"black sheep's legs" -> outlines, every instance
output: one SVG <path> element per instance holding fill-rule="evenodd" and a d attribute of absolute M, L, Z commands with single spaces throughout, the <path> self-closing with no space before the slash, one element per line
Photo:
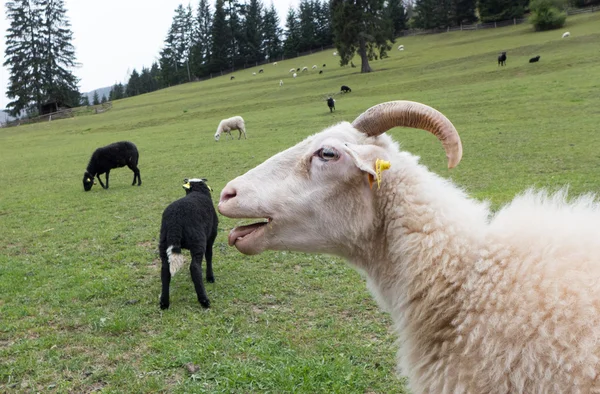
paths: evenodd
<path fill-rule="evenodd" d="M 192 252 L 192 261 L 190 265 L 190 271 L 191 275 L 195 288 L 197 294 L 198 300 L 204 308 L 210 308 L 210 300 L 209 300 L 205 290 L 202 278 L 202 271 L 201 266 L 202 258 L 204 254 L 203 250 L 196 251 Z"/>
<path fill-rule="evenodd" d="M 214 245 L 215 237 L 212 237 L 212 238 L 208 240 L 207 247 L 206 252 L 205 250 L 206 266 L 206 276 L 207 282 L 212 283 L 216 282 L 215 281 L 212 265 L 213 243 Z"/>
<path fill-rule="evenodd" d="M 110 170 L 109 170 L 107 171 L 106 172 L 106 189 L 110 188 L 109 187 L 109 176 Z"/>
<path fill-rule="evenodd" d="M 167 255 L 161 256 L 162 264 L 161 273 L 162 289 L 160 297 L 160 309 L 169 309 L 169 289 L 171 277 L 169 265 Z"/>
<path fill-rule="evenodd" d="M 102 181 L 100 177 L 100 174 L 96 174 L 98 180 L 102 188 L 105 189 L 107 188 Z"/>
<path fill-rule="evenodd" d="M 132 164 L 128 164 L 127 166 L 134 172 L 134 176 L 132 186 L 135 185 L 137 178 L 138 186 L 142 185 L 141 184 L 141 179 L 140 172 L 136 165 Z"/>

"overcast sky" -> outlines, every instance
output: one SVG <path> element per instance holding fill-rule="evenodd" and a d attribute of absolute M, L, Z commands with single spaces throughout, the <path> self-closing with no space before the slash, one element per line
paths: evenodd
<path fill-rule="evenodd" d="M 77 59 L 82 66 L 74 70 L 75 75 L 80 78 L 80 91 L 85 92 L 111 85 L 117 82 L 126 82 L 127 70 L 139 69 L 143 66 L 150 66 L 157 58 L 176 8 L 180 4 L 188 5 L 189 0 L 105 0 L 101 1 L 79 0 L 65 0 L 67 14 L 72 26 Z M 285 23 L 285 17 L 290 6 L 297 8 L 300 0 L 263 0 L 264 5 L 269 7 L 272 1 L 278 11 L 281 23 Z M 9 77 L 7 68 L 0 68 L 0 109 L 4 108 L 9 101 L 5 94 Z M 2 0 L 2 10 L 0 20 L 0 28 L 2 35 L 0 42 L 0 51 L 4 60 L 5 38 L 8 22 L 5 18 L 6 1 Z M 198 1 L 191 0 L 192 7 L 196 10 Z M 214 1 L 210 1 L 213 12 Z"/>

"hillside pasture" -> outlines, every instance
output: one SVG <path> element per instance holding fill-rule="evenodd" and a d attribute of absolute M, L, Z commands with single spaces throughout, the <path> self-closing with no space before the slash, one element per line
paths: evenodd
<path fill-rule="evenodd" d="M 390 132 L 404 149 L 418 155 L 430 169 L 456 182 L 477 198 L 490 200 L 495 209 L 529 186 L 555 190 L 568 184 L 571 194 L 600 190 L 600 13 L 569 17 L 565 29 L 571 32 L 569 39 L 561 39 L 562 30 L 534 33 L 530 25 L 412 37 L 397 40 L 406 50 L 391 49 L 389 58 L 372 62 L 373 73 L 361 75 L 358 68 L 340 67 L 331 50 L 263 66 L 265 72 L 252 76 L 259 68 L 236 71 L 234 81 L 228 75 L 114 102 L 112 110 L 96 115 L 83 112 L 73 118 L 0 130 L 0 392 L 83 392 L 330 393 L 403 393 L 403 380 L 395 375 L 395 341 L 389 316 L 378 309 L 359 274 L 336 257 L 286 252 L 270 252 L 248 257 L 227 246 L 227 233 L 240 222 L 220 216 L 219 234 L 214 249 L 215 284 L 205 285 L 213 307 L 202 310 L 186 268 L 172 280 L 170 310 L 159 310 L 160 274 L 157 247 L 162 210 L 172 201 L 184 195 L 183 178 L 204 177 L 213 188 L 215 205 L 225 183 L 311 134 L 340 121 L 350 121 L 372 105 L 389 100 L 403 99 L 424 102 L 445 113 L 455 124 L 463 141 L 464 157 L 459 167 L 449 171 L 439 141 L 424 131 L 397 128 Z M 111 171 L 109 190 L 97 186 L 84 193 L 81 179 L 94 148 L 121 140 L 131 140 L 139 147 L 142 187 L 131 186 L 131 171 L 125 168 Z M 213 139 L 219 120 L 236 115 L 245 117 L 248 140 Z M 507 67 L 498 67 L 496 59 L 499 52 L 507 51 Z M 330 94 L 336 98 L 336 112 L 330 113 L 325 100 Z M 288 69 L 306 66 L 310 69 L 293 79 Z M 340 85 L 350 85 L 352 93 L 339 94 Z M 541 55 L 539 63 L 528 64 L 529 57 Z"/>

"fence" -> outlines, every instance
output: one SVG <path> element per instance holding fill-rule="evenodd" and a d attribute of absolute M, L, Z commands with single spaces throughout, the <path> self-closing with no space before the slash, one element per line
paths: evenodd
<path fill-rule="evenodd" d="M 67 118 L 75 116 L 75 111 L 71 108 L 66 108 L 55 112 L 35 117 L 29 118 L 17 119 L 10 121 L 8 121 L 0 125 L 2 127 L 11 127 L 18 126 L 26 124 L 37 123 L 41 122 Z M 93 106 L 88 106 L 87 108 L 92 110 L 94 114 L 99 114 L 107 111 L 112 108 L 112 102 L 107 102 L 99 105 Z"/>
<path fill-rule="evenodd" d="M 403 31 L 400 37 L 430 34 L 435 34 L 458 31 L 475 30 L 504 27 L 508 26 L 521 24 L 527 22 L 529 18 L 522 18 L 518 19 L 514 18 L 512 20 L 508 20 L 488 23 L 479 23 L 468 25 L 462 25 L 454 27 L 427 29 L 411 29 Z M 592 7 L 580 8 L 574 8 L 566 9 L 565 11 L 568 15 L 572 15 L 600 11 L 600 6 L 590 6 Z"/>

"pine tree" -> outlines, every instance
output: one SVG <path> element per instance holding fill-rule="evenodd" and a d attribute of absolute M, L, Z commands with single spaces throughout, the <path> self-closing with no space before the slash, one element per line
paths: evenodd
<path fill-rule="evenodd" d="M 107 101 L 107 99 L 106 95 L 103 94 L 101 101 L 101 103 L 106 103 Z"/>
<path fill-rule="evenodd" d="M 132 72 L 126 87 L 125 92 L 125 93 L 128 97 L 132 97 L 141 94 L 141 87 L 140 76 L 138 72 L 137 72 L 135 68 Z"/>
<path fill-rule="evenodd" d="M 211 72 L 215 72 L 224 70 L 228 68 L 228 60 L 229 46 L 231 41 L 230 36 L 230 31 L 228 27 L 224 5 L 224 0 L 216 0 L 211 29 L 211 49 L 210 68 Z"/>
<path fill-rule="evenodd" d="M 317 46 L 315 42 L 317 27 L 315 21 L 316 19 L 314 13 L 314 2 L 311 0 L 300 0 L 298 16 L 299 18 L 299 30 L 300 34 L 299 51 L 302 52 L 307 51 Z"/>
<path fill-rule="evenodd" d="M 285 35 L 286 37 L 284 43 L 284 54 L 289 57 L 290 56 L 296 56 L 299 51 L 301 38 L 300 27 L 297 17 L 296 11 L 290 7 L 286 18 Z"/>
<path fill-rule="evenodd" d="M 249 0 L 248 4 L 245 8 L 245 17 L 242 24 L 243 26 L 244 35 L 242 40 L 240 40 L 240 54 L 245 64 L 252 64 L 264 60 L 265 55 L 262 51 L 262 27 L 263 23 L 262 18 L 263 4 L 258 0 Z"/>
<path fill-rule="evenodd" d="M 233 67 L 242 65 L 244 61 L 241 55 L 240 47 L 242 46 L 245 39 L 245 35 L 241 25 L 240 15 L 245 15 L 245 7 L 237 2 L 237 0 L 224 0 L 224 7 L 226 15 L 228 31 L 229 45 L 227 48 L 227 63 L 229 67 Z"/>
<path fill-rule="evenodd" d="M 406 13 L 402 0 L 388 0 L 386 11 L 389 19 L 391 20 L 394 38 L 400 35 L 402 31 L 406 29 L 406 22 L 407 18 Z"/>
<path fill-rule="evenodd" d="M 270 61 L 275 61 L 280 58 L 283 52 L 281 39 L 282 31 L 279 25 L 279 18 L 276 9 L 272 3 L 269 9 L 265 9 L 263 16 L 262 37 L 263 37 L 262 44 L 262 52 L 265 53 Z"/>
<path fill-rule="evenodd" d="M 340 56 L 340 65 L 347 65 L 357 52 L 361 58 L 361 72 L 364 73 L 372 71 L 368 61 L 378 56 L 383 58 L 391 47 L 389 42 L 394 40 L 391 22 L 384 13 L 384 0 L 332 0 L 334 42 Z"/>
<path fill-rule="evenodd" d="M 159 66 L 157 62 L 154 62 L 151 67 L 150 70 L 150 74 L 153 80 L 157 90 L 163 88 L 164 86 L 161 76 L 161 72 Z"/>
<path fill-rule="evenodd" d="M 100 102 L 99 96 L 97 91 L 94 91 L 92 102 L 93 105 L 97 105 L 101 103 Z"/>
<path fill-rule="evenodd" d="M 196 29 L 194 33 L 193 42 L 191 51 L 193 60 L 191 63 L 192 73 L 198 77 L 204 76 L 208 71 L 208 66 L 210 58 L 211 37 L 210 33 L 211 25 L 211 15 L 209 5 L 207 0 L 200 0 L 197 11 L 196 21 L 195 25 Z"/>
<path fill-rule="evenodd" d="M 40 27 L 43 22 L 41 10 L 37 7 L 35 2 L 30 0 L 15 0 L 6 3 L 6 18 L 11 22 L 7 31 L 6 38 L 5 61 L 2 65 L 9 68 L 9 83 L 6 94 L 9 99 L 14 99 L 6 105 L 11 116 L 17 117 L 23 111 L 28 110 L 32 105 L 39 114 L 43 100 L 41 54 L 43 43 L 40 34 Z"/>
<path fill-rule="evenodd" d="M 328 2 L 324 0 L 322 4 L 317 0 L 315 0 L 314 5 L 314 13 L 316 29 L 316 38 L 315 43 L 317 47 L 330 46 L 333 42 L 331 23 L 331 14 Z"/>
<path fill-rule="evenodd" d="M 481 19 L 484 23 L 507 20 L 515 18 L 520 18 L 524 15 L 525 9 L 529 2 L 528 0 L 478 0 L 478 8 Z"/>
<path fill-rule="evenodd" d="M 454 0 L 453 12 L 452 19 L 453 17 L 454 26 L 457 26 L 461 24 L 469 24 L 477 21 L 477 17 L 476 12 L 477 7 L 476 0 Z"/>
<path fill-rule="evenodd" d="M 75 58 L 75 49 L 72 44 L 73 35 L 70 27 L 70 23 L 66 15 L 64 0 L 38 0 L 45 16 L 40 30 L 44 44 L 42 48 L 42 64 L 44 89 L 47 100 L 74 106 L 78 105 L 80 94 L 77 85 L 79 81 L 70 70 L 77 65 Z"/>
<path fill-rule="evenodd" d="M 80 98 L 80 105 L 83 106 L 88 106 L 90 105 L 89 98 L 87 94 L 82 94 Z"/>

